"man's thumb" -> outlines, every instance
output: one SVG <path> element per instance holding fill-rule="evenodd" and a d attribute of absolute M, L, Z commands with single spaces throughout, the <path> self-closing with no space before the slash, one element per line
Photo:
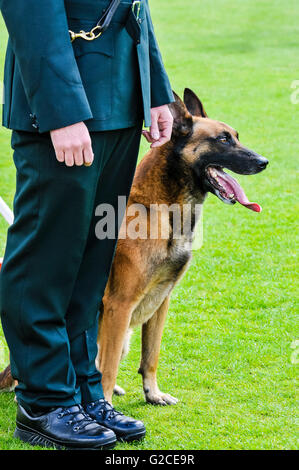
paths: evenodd
<path fill-rule="evenodd" d="M 158 121 L 155 119 L 154 118 L 150 129 L 151 137 L 155 140 L 159 140 L 160 136 L 160 134 L 158 125 Z"/>

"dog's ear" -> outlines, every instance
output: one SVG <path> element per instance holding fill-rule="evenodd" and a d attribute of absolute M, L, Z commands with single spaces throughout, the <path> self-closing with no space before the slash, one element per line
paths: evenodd
<path fill-rule="evenodd" d="M 192 129 L 193 123 L 192 117 L 186 107 L 184 103 L 177 94 L 173 92 L 175 98 L 175 102 L 171 103 L 169 106 L 171 112 L 174 120 L 173 127 L 173 134 L 178 135 L 182 134 L 185 135 L 189 134 Z"/>
<path fill-rule="evenodd" d="M 206 118 L 208 117 L 202 104 L 202 103 L 195 93 L 191 90 L 191 89 L 187 88 L 184 91 L 184 102 L 186 106 L 186 107 L 191 114 L 191 115 Z"/>

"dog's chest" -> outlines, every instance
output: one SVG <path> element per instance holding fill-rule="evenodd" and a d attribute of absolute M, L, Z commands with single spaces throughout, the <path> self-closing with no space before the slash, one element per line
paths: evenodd
<path fill-rule="evenodd" d="M 133 327 L 144 323 L 148 321 L 158 309 L 169 295 L 174 287 L 188 267 L 191 257 L 191 245 L 184 240 L 177 240 L 172 245 L 169 251 L 169 256 L 157 269 L 148 285 L 148 289 L 142 299 L 133 312 L 130 326 Z"/>

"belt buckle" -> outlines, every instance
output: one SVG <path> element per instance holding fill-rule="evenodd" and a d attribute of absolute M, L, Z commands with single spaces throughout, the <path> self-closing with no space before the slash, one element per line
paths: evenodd
<path fill-rule="evenodd" d="M 134 0 L 133 4 L 132 5 L 132 10 L 137 20 L 139 19 L 141 6 L 141 0 Z"/>

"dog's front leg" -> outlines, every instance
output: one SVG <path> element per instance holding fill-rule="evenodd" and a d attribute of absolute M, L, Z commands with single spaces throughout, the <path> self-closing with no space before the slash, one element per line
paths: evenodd
<path fill-rule="evenodd" d="M 168 310 L 169 304 L 169 297 L 167 297 L 159 308 L 147 323 L 143 324 L 142 329 L 142 357 L 139 372 L 143 378 L 143 385 L 146 401 L 153 404 L 160 405 L 172 405 L 178 402 L 176 398 L 168 394 L 161 392 L 157 384 L 157 370 L 161 343 L 164 325 Z"/>
<path fill-rule="evenodd" d="M 133 305 L 117 302 L 113 302 L 109 301 L 109 305 L 104 306 L 104 310 L 99 329 L 99 369 L 102 374 L 102 383 L 104 395 L 106 400 L 112 403 L 113 390 L 115 386 L 119 365 L 121 358 L 124 342 L 130 323 L 133 309 Z"/>

